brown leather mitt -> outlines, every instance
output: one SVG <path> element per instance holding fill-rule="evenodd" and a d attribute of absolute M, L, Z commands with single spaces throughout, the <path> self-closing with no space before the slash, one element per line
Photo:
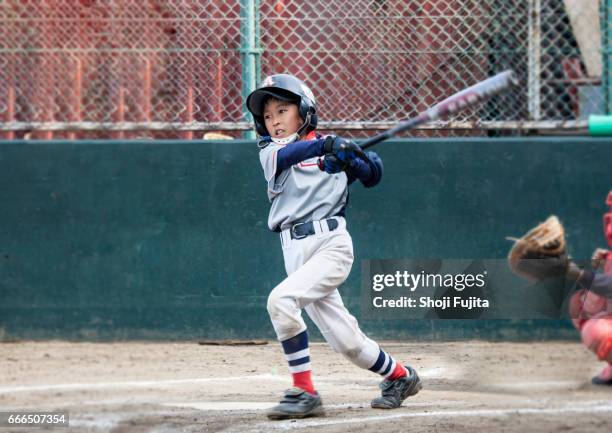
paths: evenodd
<path fill-rule="evenodd" d="M 508 262 L 512 271 L 533 281 L 539 281 L 547 278 L 558 277 L 575 277 L 574 272 L 579 270 L 568 258 L 567 254 L 564 228 L 557 217 L 552 215 L 545 221 L 530 230 L 520 238 L 507 238 L 515 242 L 508 255 Z"/>

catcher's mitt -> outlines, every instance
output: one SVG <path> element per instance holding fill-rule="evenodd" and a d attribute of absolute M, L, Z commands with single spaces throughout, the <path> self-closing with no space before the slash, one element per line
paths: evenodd
<path fill-rule="evenodd" d="M 553 215 L 520 238 L 507 238 L 515 242 L 508 255 L 508 263 L 513 272 L 534 281 L 539 281 L 547 278 L 567 276 L 570 263 L 566 250 L 566 245 L 564 228 L 557 217 Z"/>

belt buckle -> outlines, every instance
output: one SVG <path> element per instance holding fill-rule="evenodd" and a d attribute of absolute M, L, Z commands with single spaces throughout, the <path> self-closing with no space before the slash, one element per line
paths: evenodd
<path fill-rule="evenodd" d="M 306 224 L 308 222 L 301 222 L 293 225 L 290 230 L 292 237 L 297 240 L 298 239 L 302 239 L 308 236 L 308 234 L 298 235 L 295 232 L 295 228 L 302 225 Z"/>

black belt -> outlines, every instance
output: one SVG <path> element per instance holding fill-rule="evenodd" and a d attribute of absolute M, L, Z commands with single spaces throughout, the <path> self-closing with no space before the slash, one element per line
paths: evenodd
<path fill-rule="evenodd" d="M 306 222 L 294 224 L 290 229 L 290 234 L 292 239 L 301 239 L 313 234 L 315 234 L 315 229 L 314 224 L 311 220 L 310 222 Z M 328 227 L 329 231 L 335 230 L 339 225 L 338 221 L 334 218 L 330 218 L 323 220 L 318 221 L 320 222 L 325 221 Z"/>

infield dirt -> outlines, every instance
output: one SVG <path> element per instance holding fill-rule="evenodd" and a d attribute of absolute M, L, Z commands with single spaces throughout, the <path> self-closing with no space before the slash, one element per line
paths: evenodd
<path fill-rule="evenodd" d="M 370 409 L 369 401 L 378 394 L 379 376 L 356 367 L 322 343 L 311 344 L 311 354 L 315 385 L 322 396 L 327 417 L 292 421 L 269 421 L 265 416 L 265 408 L 274 405 L 291 382 L 280 346 L 275 342 L 260 346 L 202 346 L 194 342 L 168 343 L 131 342 L 113 343 L 78 343 L 55 341 L 0 343 L 0 406 L 3 411 L 19 410 L 40 411 L 60 410 L 69 412 L 71 432 L 271 432 L 283 430 L 297 430 L 303 432 L 372 432 L 381 433 L 406 431 L 423 432 L 603 432 L 612 430 L 612 387 L 597 387 L 590 384 L 590 379 L 603 365 L 578 342 L 496 343 L 475 341 L 422 344 L 418 343 L 384 342 L 380 345 L 398 359 L 414 366 L 422 377 L 424 390 L 408 399 L 400 409 L 388 411 Z M 0 429 L 4 431 L 25 431 L 21 429 Z"/>

